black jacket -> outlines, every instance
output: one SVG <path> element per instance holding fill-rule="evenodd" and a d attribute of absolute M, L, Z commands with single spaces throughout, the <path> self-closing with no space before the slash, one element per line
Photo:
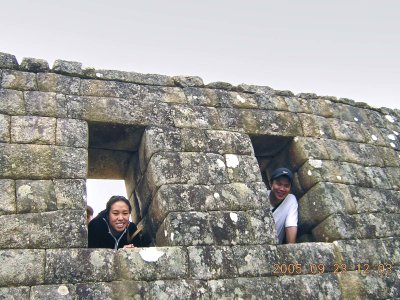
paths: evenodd
<path fill-rule="evenodd" d="M 110 248 L 116 250 L 126 245 L 130 244 L 134 244 L 134 246 L 138 247 L 142 246 L 140 235 L 136 235 L 132 242 L 128 242 L 128 234 L 130 235 L 135 232 L 137 228 L 135 224 L 131 222 L 128 227 L 121 235 L 117 236 L 113 235 L 108 222 L 107 214 L 105 210 L 102 210 L 88 225 L 88 248 Z"/>

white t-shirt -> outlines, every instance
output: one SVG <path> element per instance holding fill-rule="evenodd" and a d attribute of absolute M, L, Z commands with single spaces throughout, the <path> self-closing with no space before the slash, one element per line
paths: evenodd
<path fill-rule="evenodd" d="M 278 207 L 273 213 L 273 219 L 274 217 L 279 243 L 282 245 L 285 234 L 285 227 L 297 226 L 298 220 L 298 203 L 296 197 L 292 194 L 288 194 L 286 197 Z M 268 198 L 271 191 L 269 189 L 268 194 Z M 273 210 L 273 206 L 271 204 L 271 211 Z"/>

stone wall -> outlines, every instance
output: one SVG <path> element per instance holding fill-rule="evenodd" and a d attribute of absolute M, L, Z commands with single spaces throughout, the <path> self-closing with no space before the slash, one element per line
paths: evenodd
<path fill-rule="evenodd" d="M 0 53 L 0 263 L 0 299 L 262 299 L 267 298 L 314 299 L 400 298 L 400 110 L 378 109 L 351 100 L 274 90 L 270 88 L 243 84 L 235 86 L 222 82 L 206 84 L 198 77 L 167 76 L 82 68 L 80 63 L 57 60 L 51 70 L 45 60 L 26 58 L 19 64 L 13 55 Z M 132 217 L 135 222 L 143 222 L 149 247 L 114 251 L 107 249 L 87 249 L 87 231 L 85 223 L 86 178 L 123 178 L 134 209 Z M 267 179 L 272 169 L 279 165 L 290 167 L 295 173 L 293 190 L 299 201 L 299 244 L 278 246 L 273 220 L 266 201 Z"/>

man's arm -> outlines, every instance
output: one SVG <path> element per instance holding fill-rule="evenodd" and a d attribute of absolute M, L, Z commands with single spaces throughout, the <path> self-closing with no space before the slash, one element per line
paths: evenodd
<path fill-rule="evenodd" d="M 290 226 L 285 228 L 286 242 L 287 244 L 296 243 L 297 227 L 298 226 Z"/>

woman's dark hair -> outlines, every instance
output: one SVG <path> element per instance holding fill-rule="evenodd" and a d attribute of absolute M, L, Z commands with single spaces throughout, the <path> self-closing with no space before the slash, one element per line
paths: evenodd
<path fill-rule="evenodd" d="M 108 201 L 106 205 L 106 211 L 107 215 L 108 215 L 111 209 L 111 206 L 115 203 L 119 201 L 123 201 L 124 203 L 128 205 L 129 209 L 129 213 L 131 213 L 132 209 L 131 205 L 128 199 L 123 196 L 121 196 L 115 195 L 117 196 L 112 196 Z"/>

